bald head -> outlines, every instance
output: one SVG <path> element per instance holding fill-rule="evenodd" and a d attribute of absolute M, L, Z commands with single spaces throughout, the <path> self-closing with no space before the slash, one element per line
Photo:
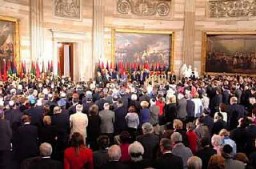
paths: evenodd
<path fill-rule="evenodd" d="M 119 160 L 121 157 L 121 150 L 119 146 L 118 145 L 115 145 L 111 146 L 108 150 L 108 154 L 110 162 L 111 161 L 119 161 Z"/>

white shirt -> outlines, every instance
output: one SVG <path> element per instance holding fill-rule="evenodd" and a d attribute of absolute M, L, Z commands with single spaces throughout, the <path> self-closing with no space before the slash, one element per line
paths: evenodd
<path fill-rule="evenodd" d="M 193 98 L 192 101 L 194 102 L 195 106 L 194 117 L 200 117 L 200 116 L 202 113 L 202 109 L 203 107 L 202 102 L 200 98 Z"/>
<path fill-rule="evenodd" d="M 78 132 L 84 136 L 85 139 L 87 136 L 87 131 L 86 129 L 88 125 L 88 119 L 87 115 L 81 112 L 76 112 L 76 113 L 70 116 L 70 123 L 71 131 L 71 135 L 76 132 Z"/>

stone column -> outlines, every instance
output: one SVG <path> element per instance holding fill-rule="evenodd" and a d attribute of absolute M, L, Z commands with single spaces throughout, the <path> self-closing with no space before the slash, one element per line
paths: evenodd
<path fill-rule="evenodd" d="M 43 22 L 43 0 L 30 0 L 30 22 L 31 36 L 30 34 L 31 40 L 31 60 L 35 61 L 43 57 L 43 44 L 44 40 L 42 24 Z"/>
<path fill-rule="evenodd" d="M 104 9 L 105 11 L 104 4 L 105 0 L 94 0 L 93 15 L 93 59 L 92 59 L 94 64 L 98 62 L 99 60 L 104 58 Z"/>
<path fill-rule="evenodd" d="M 194 50 L 195 32 L 195 0 L 185 0 L 185 11 L 184 28 L 183 47 L 183 63 L 187 64 L 188 65 L 194 66 Z"/>

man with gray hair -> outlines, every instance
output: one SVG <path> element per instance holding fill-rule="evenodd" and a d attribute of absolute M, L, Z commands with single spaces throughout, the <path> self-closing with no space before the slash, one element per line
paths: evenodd
<path fill-rule="evenodd" d="M 99 114 L 101 121 L 100 127 L 101 133 L 102 134 L 108 135 L 112 143 L 113 141 L 114 128 L 115 118 L 115 111 L 114 113 L 111 109 L 110 111 L 110 104 L 108 103 L 104 103 L 103 108 L 104 106 L 104 110 L 100 111 Z"/>
<path fill-rule="evenodd" d="M 176 132 L 174 132 L 171 136 L 171 141 L 173 146 L 174 144 L 172 151 L 173 154 L 182 158 L 183 162 L 183 165 L 184 169 L 187 169 L 188 168 L 187 163 L 188 159 L 193 156 L 192 151 L 191 152 L 190 148 L 186 147 L 185 146 L 182 142 L 182 135 L 180 133 Z"/>
<path fill-rule="evenodd" d="M 81 104 L 77 104 L 76 107 L 76 113 L 71 115 L 70 118 L 70 123 L 71 133 L 69 134 L 73 135 L 73 133 L 77 132 L 81 134 L 84 138 L 85 140 L 87 136 L 87 131 L 86 129 L 88 125 L 88 118 L 86 114 L 82 113 L 83 107 Z"/>
<path fill-rule="evenodd" d="M 119 161 L 121 157 L 121 149 L 118 145 L 115 145 L 111 146 L 108 150 L 109 162 L 102 168 L 105 169 L 129 169 L 129 167 L 123 163 Z"/>
<path fill-rule="evenodd" d="M 143 156 L 144 159 L 153 160 L 155 159 L 158 147 L 159 141 L 159 137 L 153 133 L 153 128 L 152 124 L 148 123 L 144 123 L 142 126 L 142 130 L 143 134 L 144 135 L 138 136 L 137 141 L 141 143 L 143 145 L 145 152 Z"/>
<path fill-rule="evenodd" d="M 52 146 L 48 143 L 44 142 L 46 143 L 42 143 L 39 148 L 40 150 L 41 159 L 39 160 L 34 160 L 29 168 L 30 169 L 62 169 L 63 167 L 61 162 L 57 161 L 51 159 L 52 150 Z"/>

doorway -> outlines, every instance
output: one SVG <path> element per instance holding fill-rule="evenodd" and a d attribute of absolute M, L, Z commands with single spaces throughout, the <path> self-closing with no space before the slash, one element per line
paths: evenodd
<path fill-rule="evenodd" d="M 66 42 L 58 42 L 58 57 L 60 64 L 60 70 L 57 71 L 60 71 L 60 75 L 62 76 L 64 75 L 66 77 L 71 77 L 72 81 L 73 79 L 73 70 L 74 52 L 74 43 Z"/>

